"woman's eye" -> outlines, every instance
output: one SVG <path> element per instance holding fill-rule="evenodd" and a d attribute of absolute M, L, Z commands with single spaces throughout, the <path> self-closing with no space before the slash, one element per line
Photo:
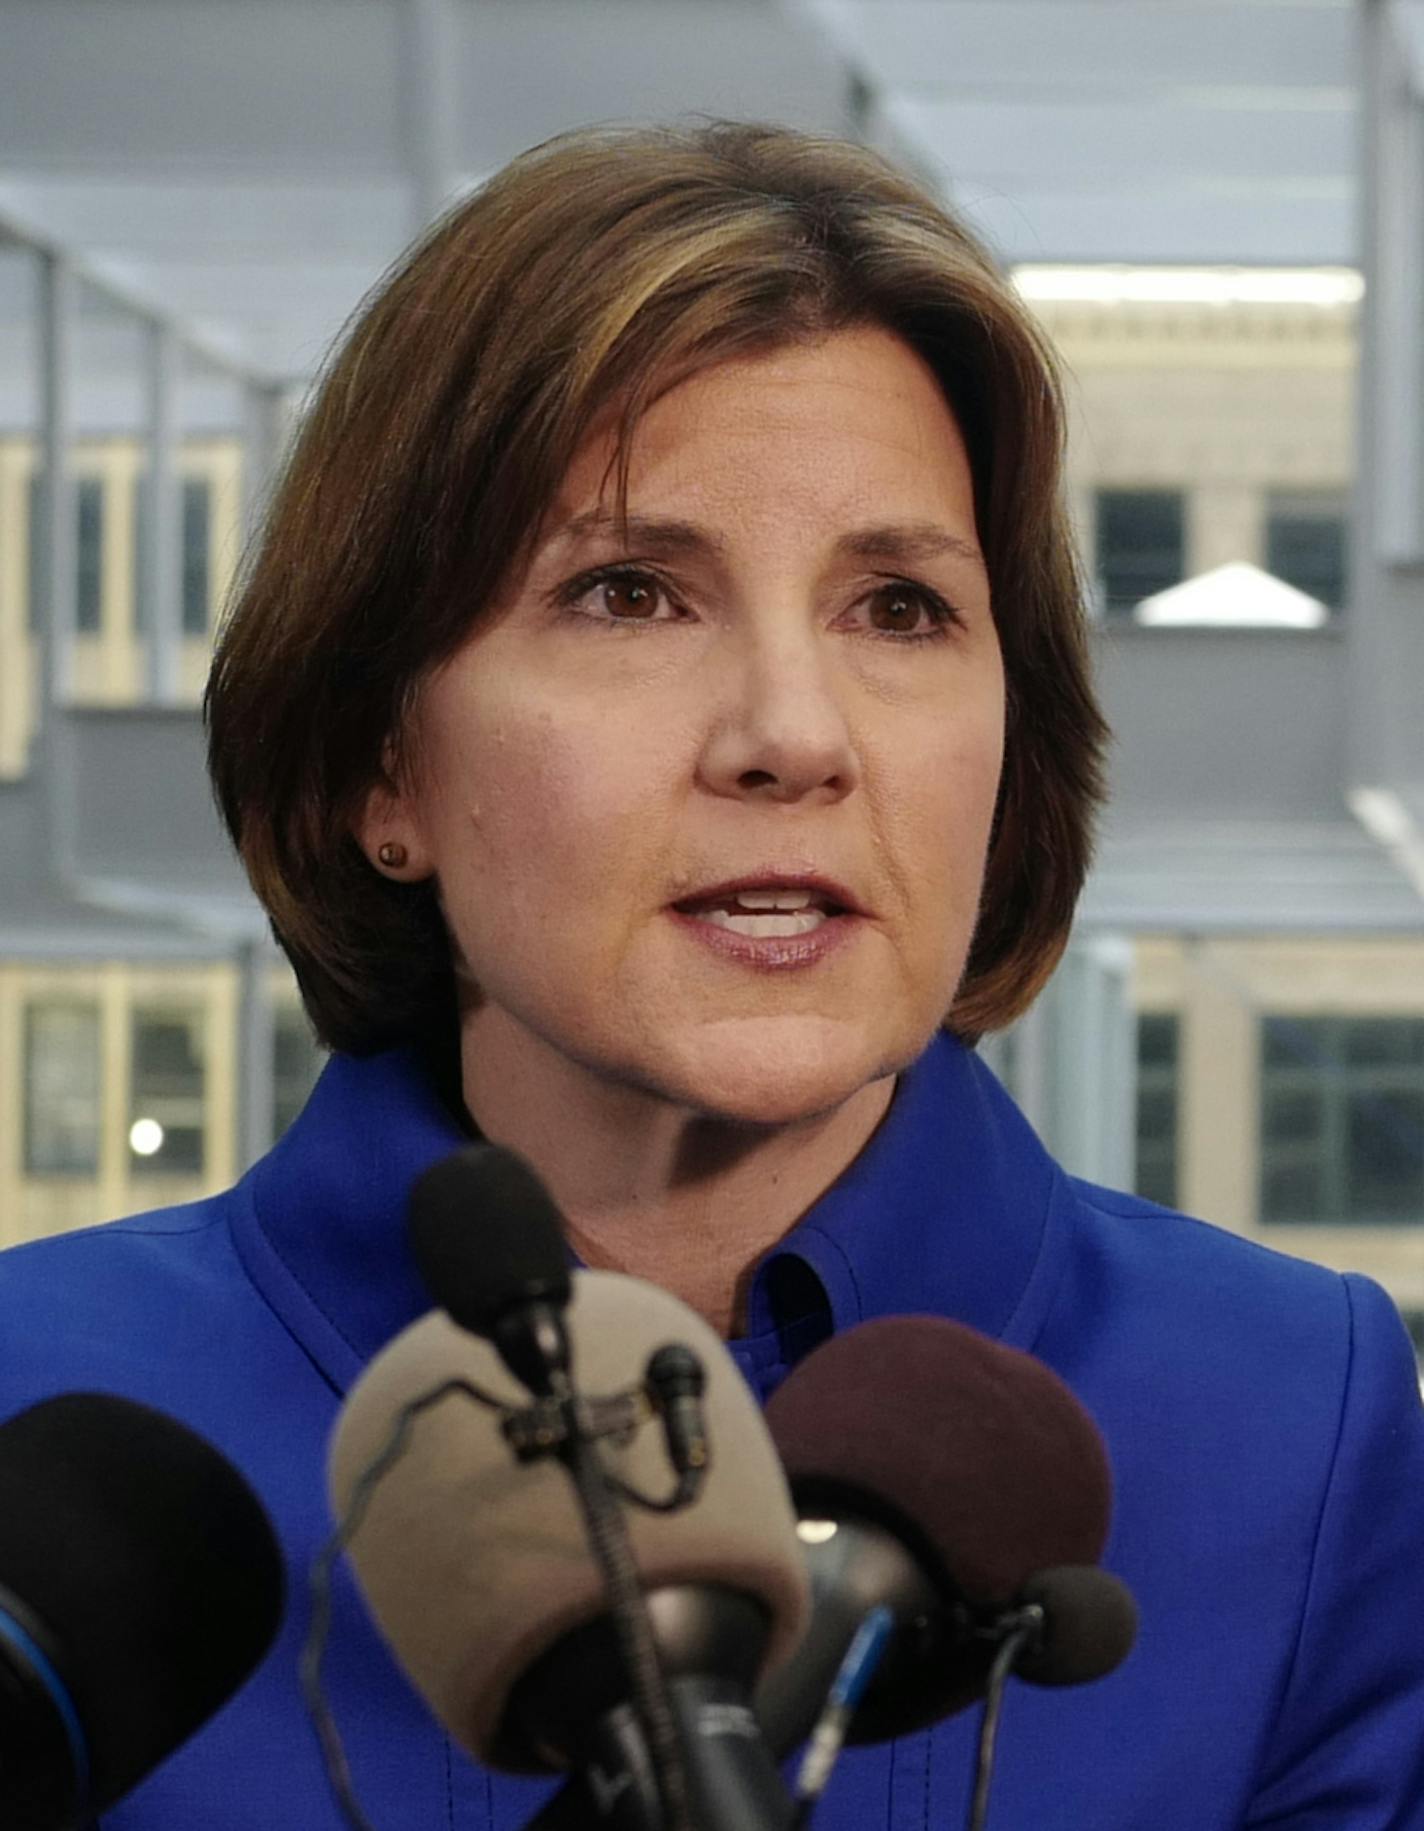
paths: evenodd
<path fill-rule="evenodd" d="M 872 629 L 889 635 L 920 636 L 935 634 L 954 619 L 954 613 L 948 604 L 925 588 L 902 583 L 889 583 L 878 588 L 862 601 L 860 608 L 866 624 Z"/>
<path fill-rule="evenodd" d="M 598 619 L 625 622 L 662 620 L 670 610 L 666 594 L 657 580 L 640 573 L 621 572 L 604 574 L 576 582 L 569 592 L 569 599 L 575 608 Z"/>

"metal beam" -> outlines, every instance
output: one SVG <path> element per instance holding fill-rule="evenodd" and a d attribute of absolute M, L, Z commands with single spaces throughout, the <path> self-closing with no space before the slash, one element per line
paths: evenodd
<path fill-rule="evenodd" d="M 148 464 L 144 513 L 140 525 L 141 560 L 140 575 L 145 601 L 141 611 L 147 634 L 147 690 L 151 704 L 177 705 L 180 695 L 182 541 L 181 488 L 177 463 L 178 425 L 178 389 L 182 355 L 175 332 L 165 324 L 151 324 L 148 329 Z"/>
<path fill-rule="evenodd" d="M 400 119 L 411 198 L 410 234 L 418 236 L 446 205 L 458 167 L 455 127 L 458 87 L 456 24 L 449 0 L 404 0 L 400 52 Z"/>
<path fill-rule="evenodd" d="M 39 255 L 39 325 L 41 421 L 38 457 L 40 480 L 33 537 L 39 550 L 33 572 L 38 597 L 36 627 L 40 653 L 40 692 L 36 720 L 38 777 L 46 867 L 57 876 L 66 875 L 72 864 L 74 795 L 72 754 L 59 712 L 68 700 L 76 618 L 77 561 L 75 495 L 71 467 L 77 278 L 64 256 L 51 250 Z"/>
<path fill-rule="evenodd" d="M 1400 34 L 1401 13 L 1389 0 L 1365 0 L 1359 11 L 1361 42 L 1361 255 L 1366 287 L 1362 311 L 1356 478 L 1347 628 L 1349 665 L 1349 783 L 1353 798 L 1396 795 L 1404 807 L 1424 808 L 1424 726 L 1419 713 L 1419 684 L 1424 675 L 1424 347 L 1424 100 L 1414 83 L 1410 47 Z"/>

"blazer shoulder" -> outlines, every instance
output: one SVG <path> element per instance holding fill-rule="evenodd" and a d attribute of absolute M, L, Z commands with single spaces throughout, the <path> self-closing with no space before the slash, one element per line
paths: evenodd
<path fill-rule="evenodd" d="M 1077 1208 L 1073 1258 L 1079 1290 L 1094 1289 L 1114 1306 L 1130 1307 L 1142 1320 L 1145 1331 L 1160 1329 L 1163 1345 L 1175 1340 L 1196 1356 L 1216 1349 L 1294 1379 L 1307 1371 L 1318 1378 L 1332 1368 L 1343 1377 L 1360 1344 L 1384 1332 L 1392 1359 L 1409 1340 L 1391 1299 L 1379 1286 L 1360 1274 L 1342 1273 L 1209 1222 L 1132 1195 L 1069 1178 Z"/>

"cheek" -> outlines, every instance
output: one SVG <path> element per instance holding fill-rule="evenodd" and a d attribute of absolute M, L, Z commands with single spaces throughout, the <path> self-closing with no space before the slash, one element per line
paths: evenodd
<path fill-rule="evenodd" d="M 628 733 L 615 722 L 537 714 L 491 718 L 477 742 L 463 744 L 444 775 L 437 864 L 451 917 L 461 930 L 472 917 L 479 926 L 584 921 L 636 870 L 640 837 L 646 846 L 658 785 L 672 765 L 647 737 Z"/>
<path fill-rule="evenodd" d="M 903 762 L 898 771 L 901 808 L 913 810 L 918 844 L 933 854 L 924 860 L 933 875 L 959 886 L 981 868 L 998 792 L 1003 760 L 1003 720 L 992 705 L 961 714 L 918 748 L 913 783 L 907 781 Z"/>

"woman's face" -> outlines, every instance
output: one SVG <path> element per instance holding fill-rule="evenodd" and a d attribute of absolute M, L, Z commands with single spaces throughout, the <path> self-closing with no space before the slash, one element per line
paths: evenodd
<path fill-rule="evenodd" d="M 369 852 L 393 837 L 409 850 L 406 877 L 434 872 L 457 956 L 481 993 L 463 1021 L 483 1072 L 527 1075 L 542 1061 L 706 1115 L 776 1124 L 824 1113 L 916 1057 L 952 1003 L 972 938 L 1002 757 L 1005 688 L 985 566 L 978 550 L 970 469 L 960 431 L 927 365 L 892 334 L 868 327 L 713 368 L 665 393 L 640 422 L 631 448 L 626 539 L 616 523 L 609 431 L 576 452 L 530 569 L 422 692 L 414 719 L 411 773 L 395 795 L 373 795 L 360 834 Z"/>

